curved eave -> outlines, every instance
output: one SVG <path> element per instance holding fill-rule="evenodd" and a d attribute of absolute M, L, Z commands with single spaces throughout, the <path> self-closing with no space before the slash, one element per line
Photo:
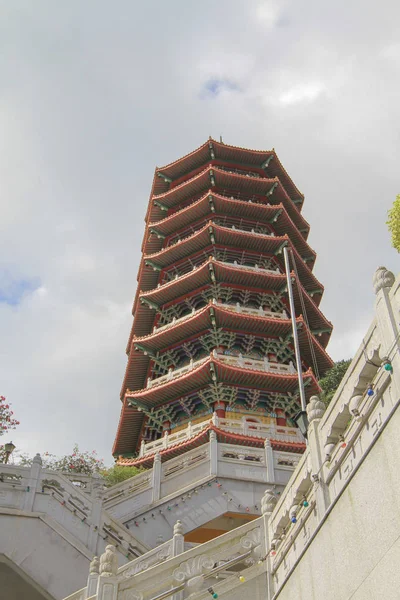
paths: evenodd
<path fill-rule="evenodd" d="M 136 401 L 150 408 L 156 405 L 162 405 L 213 382 L 216 374 L 218 381 L 231 385 L 258 388 L 274 392 L 296 392 L 298 388 L 297 374 L 281 374 L 242 368 L 228 365 L 214 357 L 209 357 L 190 371 L 171 380 L 152 387 L 126 393 L 126 399 L 134 404 Z M 304 381 L 309 383 L 306 388 L 307 396 L 318 393 L 320 389 L 312 371 L 310 370 L 302 374 Z"/>
<path fill-rule="evenodd" d="M 204 444 L 208 442 L 210 430 L 215 431 L 218 442 L 223 443 L 227 443 L 242 446 L 258 447 L 260 448 L 264 447 L 265 438 L 261 438 L 253 436 L 246 436 L 229 432 L 222 430 L 215 426 L 209 425 L 197 435 L 168 448 L 164 449 L 159 452 L 162 462 L 166 461 L 181 455 L 181 454 Z M 278 440 L 270 439 L 271 446 L 275 450 L 297 453 L 303 453 L 306 448 L 305 443 L 295 442 L 283 442 Z M 147 455 L 141 458 L 119 458 L 117 464 L 125 466 L 132 466 L 148 468 L 152 468 L 154 457 L 156 452 Z"/>
<path fill-rule="evenodd" d="M 156 230 L 166 237 L 183 229 L 204 218 L 222 217 L 226 215 L 244 218 L 263 223 L 269 223 L 277 216 L 277 220 L 272 226 L 278 235 L 288 234 L 299 253 L 310 258 L 309 263 L 311 267 L 315 264 L 316 254 L 299 232 L 282 203 L 275 205 L 259 204 L 222 196 L 209 191 L 198 200 L 192 204 L 156 222 L 150 223 L 147 228 Z M 164 241 L 149 234 L 148 239 L 143 248 L 144 253 L 149 254 L 161 250 Z M 210 201 L 211 197 L 215 208 L 215 214 L 210 209 Z"/>
<path fill-rule="evenodd" d="M 210 273 L 210 265 L 214 270 L 216 281 L 220 283 L 231 284 L 235 286 L 255 289 L 261 292 L 272 291 L 283 291 L 286 286 L 286 276 L 282 274 L 274 275 L 263 269 L 256 270 L 237 267 L 210 259 L 202 265 L 189 273 L 150 291 L 140 294 L 141 297 L 147 298 L 160 306 L 166 305 L 172 301 L 181 298 L 197 289 L 211 284 Z M 300 288 L 304 298 L 311 329 L 318 329 L 325 328 L 332 330 L 332 325 L 325 317 L 300 283 Z M 297 315 L 302 314 L 302 309 L 297 284 L 293 288 Z M 296 278 L 292 273 L 292 278 Z"/>
<path fill-rule="evenodd" d="M 218 282 L 223 282 L 246 286 L 255 284 L 255 287 L 265 287 L 269 290 L 279 291 L 285 286 L 286 278 L 284 274 L 278 274 L 274 275 L 263 269 L 255 270 L 247 269 L 228 265 L 213 259 L 208 259 L 202 265 L 190 272 L 174 280 L 141 294 L 140 297 L 146 298 L 159 305 L 164 305 L 186 293 L 211 283 L 210 268 L 213 267 Z"/>
<path fill-rule="evenodd" d="M 215 159 L 227 162 L 247 165 L 255 167 L 261 167 L 266 160 L 270 159 L 269 165 L 265 169 L 281 179 L 287 189 L 290 196 L 294 199 L 300 198 L 304 199 L 304 195 L 300 192 L 286 171 L 278 157 L 274 149 L 270 150 L 260 150 L 248 149 L 222 143 L 211 138 L 209 140 L 190 153 L 164 166 L 157 169 L 157 172 L 163 173 L 172 180 L 178 179 L 189 172 L 199 168 L 207 162 Z"/>
<path fill-rule="evenodd" d="M 117 456 L 128 452 L 134 452 L 136 449 L 137 441 L 141 431 L 143 420 L 143 413 L 140 413 L 136 408 L 129 406 L 128 402 L 124 399 L 121 410 L 117 431 L 112 450 L 112 454 Z"/>
<path fill-rule="evenodd" d="M 227 172 L 215 166 L 207 166 L 205 169 L 190 179 L 162 194 L 154 195 L 152 204 L 156 207 L 154 201 L 160 202 L 167 207 L 172 208 L 178 205 L 189 198 L 206 192 L 210 187 L 217 192 L 219 189 L 236 191 L 253 196 L 259 196 L 265 198 L 266 202 L 271 204 L 283 203 L 296 226 L 303 230 L 309 231 L 309 225 L 297 208 L 291 199 L 280 181 L 277 177 L 272 178 L 264 177 L 249 177 L 240 174 Z M 274 184 L 278 185 L 270 197 L 266 196 Z M 151 212 L 151 222 L 159 218 L 154 216 Z M 212 178 L 214 178 L 214 185 L 212 185 Z"/>
<path fill-rule="evenodd" d="M 210 222 L 201 229 L 186 238 L 181 242 L 166 248 L 154 254 L 144 256 L 144 262 L 149 261 L 158 265 L 160 269 L 168 268 L 173 265 L 179 265 L 180 261 L 187 260 L 202 251 L 212 256 L 214 246 L 245 250 L 262 255 L 279 255 L 284 244 L 288 244 L 292 248 L 302 284 L 306 290 L 321 290 L 316 299 L 317 304 L 321 300 L 324 288 L 301 257 L 287 234 L 280 236 L 272 236 L 243 231 L 214 224 Z M 213 236 L 214 242 L 210 241 Z M 282 267 L 284 261 L 281 259 Z"/>
<path fill-rule="evenodd" d="M 277 337 L 286 335 L 292 331 L 291 320 L 287 319 L 271 318 L 260 315 L 253 315 L 237 312 L 233 306 L 231 310 L 217 304 L 208 305 L 193 315 L 169 328 L 143 337 L 134 339 L 132 344 L 138 343 L 147 350 L 154 353 L 173 346 L 212 327 L 214 321 L 218 327 L 231 331 L 242 332 L 248 334 L 258 333 L 259 335 Z M 301 354 L 307 364 L 312 364 L 312 357 L 308 338 L 310 334 L 302 317 L 296 319 L 299 330 L 299 339 Z M 333 362 L 317 339 L 311 334 L 314 350 L 316 355 L 319 372 L 323 373 L 333 366 Z"/>

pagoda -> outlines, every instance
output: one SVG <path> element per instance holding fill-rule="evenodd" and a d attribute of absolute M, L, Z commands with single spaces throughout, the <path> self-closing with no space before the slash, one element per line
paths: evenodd
<path fill-rule="evenodd" d="M 164 463 L 208 442 L 211 433 L 217 441 L 236 447 L 264 448 L 266 444 L 275 450 L 299 455 L 305 450 L 305 441 L 292 420 L 300 409 L 297 369 L 301 367 L 307 398 L 319 392 L 318 379 L 333 364 L 325 349 L 333 327 L 319 309 L 324 288 L 313 273 L 316 255 L 307 242 L 310 227 L 301 212 L 304 198 L 286 172 L 274 151 L 256 151 L 232 146 L 210 139 L 195 151 L 162 168 L 156 168 L 147 212 L 137 290 L 133 308 L 133 324 L 127 347 L 128 360 L 121 392 L 122 409 L 113 451 L 118 464 L 151 467 L 156 453 Z M 285 246 L 291 249 L 295 268 L 291 274 L 302 363 L 296 366 L 283 252 Z"/>

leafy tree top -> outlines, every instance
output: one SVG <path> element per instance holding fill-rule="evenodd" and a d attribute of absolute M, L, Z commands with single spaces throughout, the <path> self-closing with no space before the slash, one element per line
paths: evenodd
<path fill-rule="evenodd" d="M 388 219 L 387 223 L 390 233 L 391 233 L 392 245 L 399 253 L 400 251 L 400 195 L 397 195 L 396 199 L 393 204 L 392 208 L 388 212 Z"/>
<path fill-rule="evenodd" d="M 328 405 L 341 382 L 351 362 L 351 358 L 347 360 L 342 360 L 335 363 L 333 367 L 329 370 L 327 372 L 323 378 L 319 380 L 319 384 L 323 392 L 320 394 L 321 400 L 325 402 Z"/>

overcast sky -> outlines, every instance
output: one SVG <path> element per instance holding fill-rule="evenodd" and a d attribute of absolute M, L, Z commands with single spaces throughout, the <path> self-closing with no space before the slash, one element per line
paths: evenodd
<path fill-rule="evenodd" d="M 305 197 L 303 213 L 311 225 L 310 244 L 318 254 L 315 272 L 326 288 L 321 308 L 336 327 L 328 349 L 335 360 L 349 357 L 357 349 L 373 311 L 372 273 L 380 264 L 398 272 L 398 254 L 392 248 L 385 223 L 387 212 L 400 188 L 399 174 L 400 136 L 400 4 L 395 0 L 376 3 L 363 0 L 310 1 L 214 0 L 145 0 L 67 0 L 1 0 L 0 5 L 0 184 L 1 188 L 0 255 L 1 394 L 6 395 L 22 424 L 10 437 L 19 448 L 31 452 L 67 453 L 77 441 L 82 449 L 95 449 L 109 461 L 120 410 L 119 392 L 126 363 L 125 348 L 129 333 L 144 221 L 154 168 L 175 160 L 202 144 L 211 135 L 230 144 L 259 149 L 275 148 L 283 164 Z"/>

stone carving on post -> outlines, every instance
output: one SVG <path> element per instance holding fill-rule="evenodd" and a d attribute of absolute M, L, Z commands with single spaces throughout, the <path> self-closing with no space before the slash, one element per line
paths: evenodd
<path fill-rule="evenodd" d="M 267 489 L 264 494 L 261 501 L 261 509 L 262 515 L 270 515 L 273 511 L 276 505 L 277 501 L 276 497 L 271 489 Z"/>
<path fill-rule="evenodd" d="M 309 403 L 306 408 L 308 421 L 310 423 L 316 419 L 321 419 L 325 411 L 326 407 L 324 403 L 316 396 L 311 396 Z"/>
<path fill-rule="evenodd" d="M 114 577 L 117 573 L 118 567 L 118 563 L 116 553 L 116 548 L 112 545 L 107 545 L 105 551 L 100 558 L 100 565 L 99 572 L 102 577 Z"/>
<path fill-rule="evenodd" d="M 175 524 L 173 529 L 172 550 L 172 556 L 176 556 L 184 552 L 184 532 L 183 525 L 179 519 Z"/>
<path fill-rule="evenodd" d="M 89 571 L 89 577 L 88 575 L 86 594 L 85 598 L 89 598 L 95 594 L 97 587 L 99 575 L 99 570 L 100 562 L 98 556 L 94 556 L 90 564 Z"/>
<path fill-rule="evenodd" d="M 99 566 L 100 575 L 98 579 L 96 600 L 117 600 L 118 590 L 118 581 L 117 577 L 118 565 L 115 546 L 107 545 L 105 551 L 100 558 L 100 568 Z"/>
<path fill-rule="evenodd" d="M 217 476 L 218 466 L 218 449 L 216 432 L 212 428 L 209 432 L 209 444 L 210 466 L 210 476 Z"/>
<path fill-rule="evenodd" d="M 161 472 L 162 468 L 161 457 L 158 451 L 154 456 L 153 464 L 152 479 L 152 502 L 156 502 L 160 499 L 161 487 Z"/>
<path fill-rule="evenodd" d="M 378 267 L 373 276 L 373 288 L 376 295 L 379 291 L 385 288 L 391 288 L 395 280 L 394 274 L 386 268 L 382 266 Z"/>

